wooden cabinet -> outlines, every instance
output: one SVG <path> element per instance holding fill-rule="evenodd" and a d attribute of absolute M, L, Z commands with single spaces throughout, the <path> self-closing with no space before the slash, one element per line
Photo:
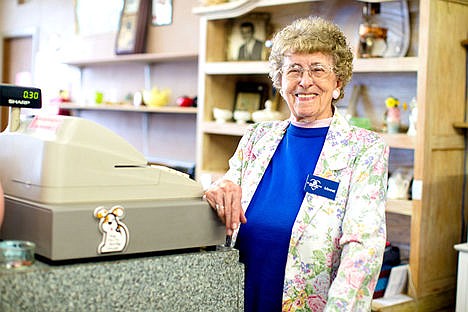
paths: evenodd
<path fill-rule="evenodd" d="M 385 98 L 392 95 L 407 103 L 416 96 L 419 114 L 416 137 L 410 137 L 405 134 L 381 134 L 391 147 L 390 170 L 402 165 L 410 165 L 414 168 L 413 200 L 389 200 L 387 210 L 388 239 L 407 247 L 409 270 L 408 295 L 414 299 L 402 305 L 386 307 L 373 306 L 375 310 L 396 311 L 435 311 L 448 306 L 453 306 L 456 282 L 457 255 L 453 247 L 461 238 L 461 211 L 462 207 L 464 143 L 463 134 L 451 126 L 454 122 L 463 121 L 465 110 L 465 50 L 459 43 L 465 38 L 468 27 L 468 4 L 464 1 L 432 0 L 408 0 L 411 39 L 406 57 L 363 59 L 355 58 L 353 80 L 345 91 L 344 106 L 349 103 L 353 88 L 358 85 L 363 87 L 358 105 L 362 113 L 370 117 L 374 126 L 380 127 L 385 109 Z M 295 18 L 316 14 L 332 19 L 342 26 L 352 46 L 357 47 L 357 30 L 360 19 L 362 3 L 354 0 L 326 1 L 272 0 L 239 0 L 211 6 L 194 8 L 193 12 L 200 16 L 199 91 L 199 104 L 197 142 L 197 175 L 211 175 L 213 180 L 222 175 L 228 168 L 228 160 L 232 155 L 246 126 L 233 123 L 218 124 L 213 120 L 212 109 L 216 107 L 233 110 L 236 82 L 251 82 L 271 84 L 267 74 L 267 63 L 263 61 L 243 62 L 225 60 L 229 34 L 227 26 L 231 20 L 253 12 L 270 14 L 272 26 L 276 30 L 287 24 Z M 276 107 L 281 111 L 288 111 L 281 101 Z"/>

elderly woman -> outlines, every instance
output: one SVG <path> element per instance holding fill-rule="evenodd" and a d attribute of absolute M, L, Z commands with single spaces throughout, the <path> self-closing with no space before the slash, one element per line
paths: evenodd
<path fill-rule="evenodd" d="M 258 123 L 251 126 L 241 140 L 235 154 L 230 160 L 230 168 L 223 178 L 212 185 L 205 193 L 206 199 L 226 224 L 227 234 L 233 237 L 232 243 L 239 249 L 241 262 L 245 263 L 245 311 L 370 311 L 370 304 L 380 269 L 386 240 L 385 207 L 388 155 L 389 149 L 376 133 L 350 125 L 334 106 L 337 100 L 343 97 L 343 91 L 352 74 L 352 53 L 341 30 L 334 24 L 320 18 L 298 19 L 275 35 L 269 60 L 273 85 L 279 89 L 291 112 L 289 120 Z"/>

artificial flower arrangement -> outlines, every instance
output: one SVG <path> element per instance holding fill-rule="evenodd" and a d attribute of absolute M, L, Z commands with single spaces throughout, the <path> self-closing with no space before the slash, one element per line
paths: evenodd
<path fill-rule="evenodd" d="M 387 108 L 386 114 L 386 118 L 387 132 L 390 133 L 398 133 L 399 131 L 401 118 L 401 114 L 399 106 L 400 105 L 400 101 L 396 98 L 392 96 L 390 96 L 385 100 L 385 104 Z M 406 102 L 405 104 L 404 102 L 403 107 L 405 110 Z"/>

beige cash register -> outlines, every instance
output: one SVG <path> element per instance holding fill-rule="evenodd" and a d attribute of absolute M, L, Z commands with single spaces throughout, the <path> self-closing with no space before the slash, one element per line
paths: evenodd
<path fill-rule="evenodd" d="M 0 239 L 16 239 L 33 241 L 36 245 L 36 253 L 50 260 L 65 260 L 182 249 L 218 245 L 224 241 L 224 227 L 202 197 L 202 186 L 188 175 L 166 167 L 149 165 L 144 156 L 120 136 L 92 121 L 76 117 L 64 116 L 38 116 L 19 122 L 9 122 L 18 125 L 0 133 L 0 177 L 5 193 L 5 218 L 0 234 Z M 0 101 L 12 104 L 11 98 L 3 95 Z M 5 87 L 0 84 L 0 95 Z"/>

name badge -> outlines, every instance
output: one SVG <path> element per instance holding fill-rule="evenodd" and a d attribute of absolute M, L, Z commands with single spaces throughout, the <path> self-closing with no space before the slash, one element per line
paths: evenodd
<path fill-rule="evenodd" d="M 339 183 L 334 181 L 330 180 L 310 174 L 309 173 L 303 190 L 309 193 L 328 198 L 328 199 L 335 200 L 336 194 L 338 189 Z"/>

